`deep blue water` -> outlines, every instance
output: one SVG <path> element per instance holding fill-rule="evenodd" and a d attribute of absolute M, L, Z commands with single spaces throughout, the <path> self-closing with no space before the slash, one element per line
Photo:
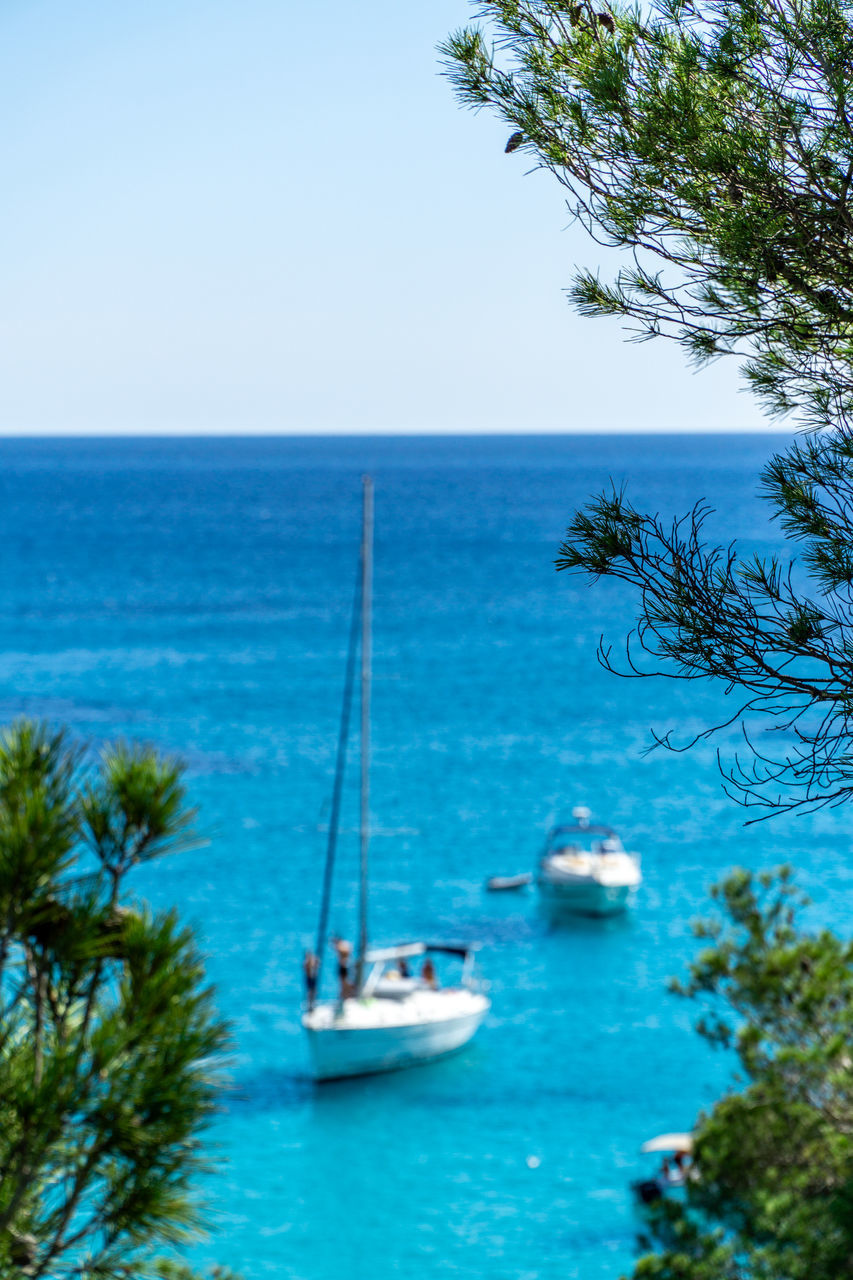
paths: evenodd
<path fill-rule="evenodd" d="M 608 583 L 592 588 L 552 567 L 572 510 L 613 479 L 643 508 L 674 514 L 705 496 L 717 510 L 711 525 L 724 541 L 736 532 L 761 551 L 780 541 L 756 495 L 759 467 L 785 438 L 680 436 L 595 438 L 122 440 L 0 441 L 0 719 L 24 713 L 64 722 L 94 744 L 119 736 L 143 739 L 183 757 L 209 845 L 138 873 L 138 891 L 159 905 L 175 902 L 201 931 L 222 1008 L 235 1028 L 234 1092 L 213 1136 L 229 1163 L 209 1187 L 215 1198 L 214 1236 L 192 1256 L 237 1267 L 250 1280 L 453 1276 L 553 1280 L 614 1278 L 630 1269 L 636 1228 L 627 1183 L 648 1170 L 637 1148 L 651 1133 L 687 1127 L 725 1084 L 731 1066 L 708 1050 L 692 1030 L 693 1010 L 664 990 L 694 951 L 690 921 L 707 909 L 707 886 L 735 863 L 764 867 L 791 858 L 815 901 L 814 918 L 845 928 L 853 867 L 844 812 L 750 826 L 722 792 L 711 746 L 683 755 L 644 753 L 653 726 L 689 736 L 720 708 L 718 697 L 697 684 L 616 680 L 597 665 L 594 648 L 602 631 L 620 643 L 634 602 Z M 365 470 L 376 483 L 372 937 L 378 942 L 428 934 L 480 939 L 494 1007 L 477 1040 L 457 1058 L 405 1073 L 315 1089 L 308 1080 L 299 1023 L 301 954 L 315 927 Z M 624 921 L 554 925 L 538 912 L 534 895 L 487 896 L 485 876 L 531 868 L 548 823 L 582 801 L 643 853 L 645 881 L 635 912 Z M 334 926 L 352 937 L 355 839 L 345 837 Z M 356 822 L 351 788 L 344 827 Z"/>

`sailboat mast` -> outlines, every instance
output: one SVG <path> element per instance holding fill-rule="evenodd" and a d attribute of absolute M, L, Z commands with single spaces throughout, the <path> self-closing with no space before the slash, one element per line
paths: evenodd
<path fill-rule="evenodd" d="M 362 624 L 361 666 L 361 762 L 359 930 L 355 977 L 356 989 L 361 991 L 367 948 L 368 921 L 367 916 L 369 828 L 370 823 L 369 802 L 370 707 L 372 640 L 371 616 L 373 557 L 373 484 L 371 476 L 363 476 L 363 516 L 361 556 L 362 600 L 361 618 Z"/>
<path fill-rule="evenodd" d="M 359 568 L 355 587 L 350 627 L 334 781 L 327 839 L 327 846 L 314 961 L 316 967 L 313 986 L 308 990 L 308 1009 L 314 1008 L 315 995 L 320 983 L 330 908 L 335 859 L 338 839 L 349 733 L 361 619 L 361 564 Z"/>

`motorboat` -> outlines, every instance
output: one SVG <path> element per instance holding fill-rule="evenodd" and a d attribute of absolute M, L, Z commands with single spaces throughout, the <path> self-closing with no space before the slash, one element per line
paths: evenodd
<path fill-rule="evenodd" d="M 653 1176 L 631 1182 L 631 1188 L 638 1202 L 644 1205 L 652 1204 L 664 1196 L 683 1190 L 687 1183 L 696 1179 L 697 1171 L 692 1162 L 693 1150 L 693 1133 L 664 1133 L 644 1142 L 640 1148 L 642 1155 L 654 1154 L 663 1156 L 659 1170 Z"/>
<path fill-rule="evenodd" d="M 573 822 L 552 827 L 548 833 L 537 873 L 537 885 L 543 902 L 557 909 L 590 916 L 610 916 L 622 912 L 632 903 L 642 879 L 639 855 L 626 851 L 617 833 L 609 826 L 592 823 L 590 810 L 583 805 L 572 809 Z"/>
<path fill-rule="evenodd" d="M 306 1033 L 314 1078 L 325 1081 L 394 1070 L 442 1057 L 463 1047 L 474 1035 L 490 1008 L 490 1000 L 480 988 L 474 965 L 475 945 L 419 941 L 372 949 L 368 944 L 369 771 L 373 512 L 373 487 L 370 477 L 364 478 L 359 585 L 353 610 L 316 948 L 305 956 L 306 1006 L 301 1020 Z M 355 676 L 356 650 L 361 654 L 360 702 L 361 728 L 360 868 L 358 910 L 358 939 L 355 954 L 344 939 L 332 938 L 337 961 L 338 990 L 335 998 L 318 999 L 328 926 Z M 453 959 L 462 965 L 457 983 L 440 985 L 433 955 Z M 411 973 L 410 964 L 421 964 L 417 976 Z"/>

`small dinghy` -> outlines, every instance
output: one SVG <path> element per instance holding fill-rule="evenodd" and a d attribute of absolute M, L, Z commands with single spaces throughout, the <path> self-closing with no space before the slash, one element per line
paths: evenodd
<path fill-rule="evenodd" d="M 507 876 L 492 876 L 486 880 L 486 889 L 491 892 L 520 890 L 532 882 L 532 873 L 522 873 L 517 875 Z"/>

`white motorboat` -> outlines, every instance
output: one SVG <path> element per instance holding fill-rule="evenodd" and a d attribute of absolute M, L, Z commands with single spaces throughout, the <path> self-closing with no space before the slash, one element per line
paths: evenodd
<path fill-rule="evenodd" d="M 369 760 L 373 496 L 372 481 L 365 477 L 359 590 L 353 615 L 319 925 L 315 952 L 306 954 L 307 1003 L 303 1018 L 315 1079 L 323 1081 L 388 1071 L 436 1059 L 461 1048 L 472 1038 L 490 1008 L 490 1001 L 477 985 L 474 972 L 474 947 L 460 944 L 413 942 L 382 949 L 368 949 Z M 332 940 L 337 952 L 339 989 L 336 998 L 317 999 L 326 942 L 351 707 L 360 623 L 361 657 L 361 784 L 359 928 L 355 961 L 350 964 L 350 947 L 339 939 Z M 458 985 L 439 985 L 432 954 L 448 955 L 462 962 Z M 424 962 L 417 977 L 409 971 L 409 961 Z"/>
<path fill-rule="evenodd" d="M 590 810 L 579 805 L 571 812 L 575 822 L 553 827 L 548 834 L 538 870 L 537 883 L 541 898 L 549 906 L 578 914 L 607 917 L 622 912 L 632 903 L 642 879 L 638 854 L 626 851 L 618 835 L 610 826 L 590 823 Z"/>

